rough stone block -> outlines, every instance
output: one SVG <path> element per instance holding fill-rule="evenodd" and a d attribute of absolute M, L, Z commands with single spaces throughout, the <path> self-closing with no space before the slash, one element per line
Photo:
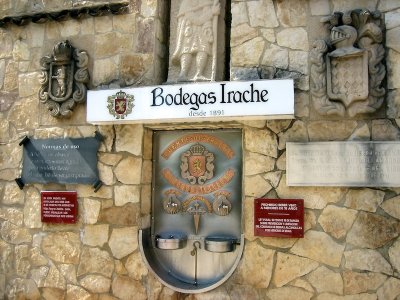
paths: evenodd
<path fill-rule="evenodd" d="M 107 251 L 102 250 L 98 248 L 84 247 L 81 253 L 80 261 L 77 272 L 77 276 L 79 276 L 93 273 L 94 274 L 100 274 L 106 277 L 110 278 L 114 270 L 114 261 Z"/>
<path fill-rule="evenodd" d="M 247 243 L 244 251 L 244 255 L 242 261 L 237 270 L 234 279 L 235 282 L 246 285 L 251 285 L 257 288 L 267 288 L 270 282 L 272 274 L 275 250 L 266 249 L 255 242 Z M 264 266 L 261 269 L 260 266 Z M 255 273 L 258 276 L 254 276 Z"/>
<path fill-rule="evenodd" d="M 120 259 L 128 255 L 136 250 L 138 246 L 138 229 L 135 225 L 134 227 L 114 228 L 112 232 L 110 238 L 109 243 L 112 253 L 115 258 Z"/>
<path fill-rule="evenodd" d="M 44 237 L 41 244 L 42 252 L 46 255 L 51 259 L 57 262 L 65 263 L 78 264 L 81 250 L 80 249 L 80 239 L 78 233 L 70 232 L 56 232 L 54 233 L 50 233 Z"/>
<path fill-rule="evenodd" d="M 106 208 L 101 210 L 99 218 L 99 222 L 102 222 L 115 225 L 136 225 L 138 221 L 139 211 L 139 204 L 128 203 L 123 206 L 117 207 L 112 207 Z"/>
<path fill-rule="evenodd" d="M 286 47 L 291 49 L 295 49 L 307 51 L 309 50 L 308 40 L 308 36 L 307 31 L 303 28 L 288 28 L 281 31 L 277 34 L 277 42 L 279 46 Z"/>
<path fill-rule="evenodd" d="M 286 27 L 293 27 L 306 26 L 307 20 L 307 12 L 306 10 L 308 2 L 307 0 L 290 0 L 286 1 L 277 1 L 277 14 L 280 24 Z"/>
<path fill-rule="evenodd" d="M 325 232 L 329 233 L 331 235 L 337 239 L 339 239 L 345 236 L 352 225 L 357 215 L 357 211 L 332 205 L 328 205 L 323 211 L 318 220 Z"/>
<path fill-rule="evenodd" d="M 252 17 L 249 18 L 250 26 L 255 27 L 262 27 L 271 28 L 278 27 L 279 25 L 276 14 L 273 2 L 272 0 L 262 0 L 258 1 L 247 1 L 246 3 L 247 5 L 248 15 Z"/>

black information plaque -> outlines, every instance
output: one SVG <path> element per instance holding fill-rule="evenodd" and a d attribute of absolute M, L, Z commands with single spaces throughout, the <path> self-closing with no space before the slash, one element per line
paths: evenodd
<path fill-rule="evenodd" d="M 101 139 L 101 135 L 96 132 L 96 137 L 90 138 L 44 139 L 30 139 L 26 137 L 20 144 L 24 146 L 22 177 L 15 180 L 22 190 L 25 183 L 50 183 L 73 184 L 92 184 L 97 192 L 102 184 L 99 178 L 97 166 L 97 152 L 99 148 Z"/>

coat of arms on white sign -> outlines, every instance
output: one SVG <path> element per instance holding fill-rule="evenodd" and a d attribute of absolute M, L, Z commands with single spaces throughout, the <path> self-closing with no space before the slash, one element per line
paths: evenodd
<path fill-rule="evenodd" d="M 123 119 L 132 112 L 132 110 L 134 106 L 133 102 L 134 100 L 134 96 L 126 93 L 122 91 L 120 91 L 113 95 L 108 97 L 107 106 L 108 109 L 110 114 L 112 115 L 117 119 Z"/>

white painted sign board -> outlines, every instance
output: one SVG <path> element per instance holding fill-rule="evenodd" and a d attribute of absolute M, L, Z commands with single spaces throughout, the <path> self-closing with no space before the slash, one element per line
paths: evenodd
<path fill-rule="evenodd" d="M 113 123 L 155 123 L 178 122 L 216 121 L 231 120 L 282 119 L 293 118 L 294 112 L 294 92 L 293 79 L 267 80 L 199 83 L 167 85 L 109 90 L 88 91 L 87 100 L 87 122 L 92 124 Z M 132 112 L 119 115 L 114 112 L 124 111 L 115 105 L 118 91 L 125 93 L 125 98 L 131 99 Z"/>

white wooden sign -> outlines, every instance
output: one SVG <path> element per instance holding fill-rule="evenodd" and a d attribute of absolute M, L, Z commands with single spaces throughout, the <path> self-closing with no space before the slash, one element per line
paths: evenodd
<path fill-rule="evenodd" d="M 87 102 L 87 122 L 92 124 L 111 123 L 154 123 L 177 122 L 215 121 L 230 120 L 273 119 L 282 119 L 293 118 L 294 112 L 294 92 L 293 79 L 285 80 L 268 80 L 196 83 L 177 85 L 165 85 L 146 87 L 93 91 L 88 91 Z"/>

